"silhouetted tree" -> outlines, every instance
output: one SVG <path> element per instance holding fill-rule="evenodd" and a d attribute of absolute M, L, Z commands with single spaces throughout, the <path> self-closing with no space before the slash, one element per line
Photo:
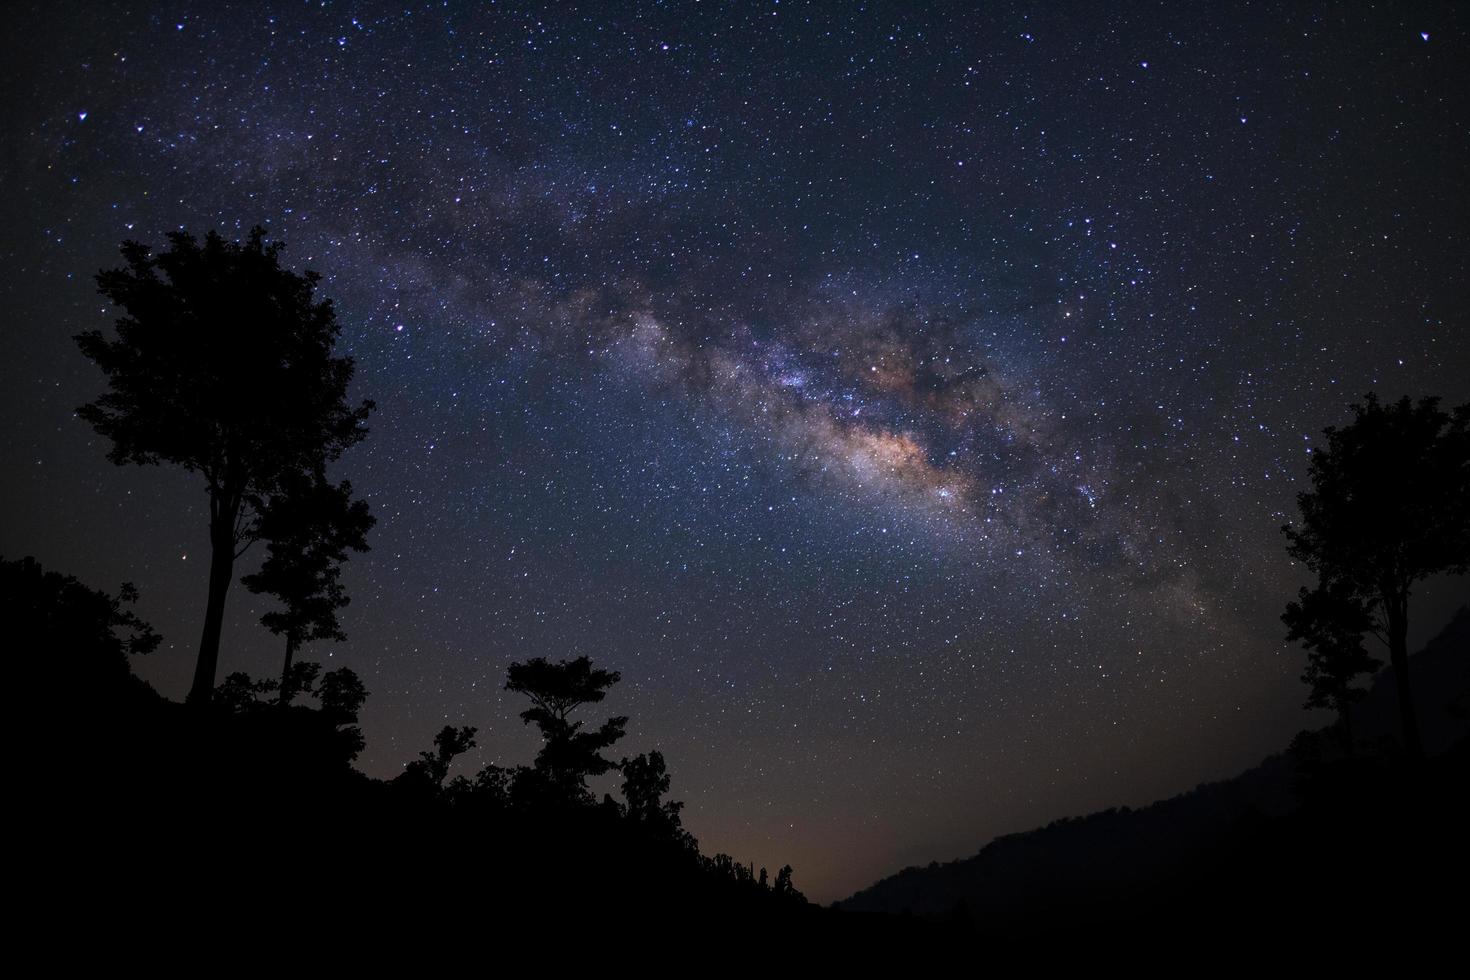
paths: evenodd
<path fill-rule="evenodd" d="M 773 894 L 797 901 L 805 902 L 805 897 L 795 887 L 793 881 L 793 870 L 789 864 L 782 867 L 778 872 L 773 888 Z"/>
<path fill-rule="evenodd" d="M 1300 589 L 1298 601 L 1289 603 L 1282 619 L 1289 628 L 1288 641 L 1300 641 L 1308 651 L 1308 666 L 1301 679 L 1311 688 L 1305 708 L 1329 708 L 1338 713 L 1347 752 L 1353 754 L 1354 740 L 1351 723 L 1351 706 L 1367 695 L 1365 689 L 1354 686 L 1357 677 L 1374 672 L 1382 663 L 1364 650 L 1363 637 L 1373 628 L 1373 621 L 1362 601 L 1342 582 L 1323 584 L 1314 590 Z"/>
<path fill-rule="evenodd" d="M 357 725 L 359 713 L 368 696 L 368 692 L 357 674 L 349 668 L 343 667 L 324 673 L 315 692 L 322 716 L 339 729 L 339 741 L 349 746 L 352 760 L 365 748 L 365 739 Z"/>
<path fill-rule="evenodd" d="M 255 680 L 246 672 L 231 672 L 213 692 L 213 705 L 230 713 L 258 718 L 263 714 L 279 717 L 281 708 L 288 708 L 294 721 L 283 717 L 275 718 L 281 724 L 271 728 L 276 734 L 290 732 L 304 740 L 301 746 L 309 753 L 326 749 L 348 762 L 357 757 L 365 746 L 363 735 L 356 725 L 359 711 L 367 696 L 367 691 L 354 671 L 345 667 L 322 674 L 320 686 L 313 692 L 312 687 L 322 667 L 314 662 L 299 662 L 294 664 L 286 681 L 293 691 L 283 704 L 278 695 L 281 682 L 271 679 Z M 293 706 L 290 701 L 298 694 L 310 694 L 318 699 L 319 708 L 315 711 L 306 706 Z"/>
<path fill-rule="evenodd" d="M 366 690 L 356 673 L 349 668 L 339 668 L 322 676 L 320 686 L 313 690 L 322 665 L 309 661 L 301 661 L 292 665 L 284 681 L 269 679 L 256 680 L 244 672 L 233 672 L 214 690 L 214 701 L 237 711 L 261 705 L 265 697 L 274 694 L 276 703 L 289 705 L 298 695 L 307 694 L 318 698 L 321 710 L 334 717 L 338 724 L 355 723 L 358 713 L 367 696 Z M 283 700 L 279 694 L 283 683 L 287 688 L 287 695 Z"/>
<path fill-rule="evenodd" d="M 321 669 L 320 664 L 308 661 L 300 661 L 287 666 L 277 686 L 277 702 L 288 706 L 299 694 L 310 694 Z"/>
<path fill-rule="evenodd" d="M 442 788 L 452 762 L 456 757 L 476 746 L 475 736 L 477 728 L 469 726 L 462 727 L 446 726 L 433 737 L 434 750 L 421 752 L 419 758 L 409 763 L 404 776 L 411 782 L 424 782 L 436 789 Z"/>
<path fill-rule="evenodd" d="M 350 482 L 333 485 L 316 474 L 290 473 L 283 476 L 278 492 L 265 503 L 257 522 L 257 535 L 267 543 L 267 554 L 259 571 L 240 580 L 250 591 L 275 596 L 283 608 L 265 613 L 260 620 L 272 632 L 285 637 L 286 647 L 279 691 L 279 703 L 286 704 L 302 689 L 299 677 L 293 684 L 293 660 L 298 647 L 311 640 L 345 640 L 336 613 L 350 601 L 341 583 L 341 565 L 347 558 L 347 550 L 367 552 L 366 534 L 375 522 L 365 502 L 352 500 Z M 305 678 L 308 691 L 313 678 Z"/>
<path fill-rule="evenodd" d="M 257 681 L 246 672 L 238 671 L 228 674 L 214 690 L 212 700 L 215 705 L 235 714 L 243 713 L 257 707 L 261 702 L 261 698 L 276 691 L 278 685 L 276 681 L 268 679 Z"/>
<path fill-rule="evenodd" d="M 623 779 L 621 787 L 626 804 L 626 811 L 630 819 L 672 831 L 680 827 L 679 814 L 683 807 L 683 802 L 664 801 L 663 797 L 669 790 L 671 782 L 662 753 L 655 750 L 649 753 L 622 760 L 619 767 Z"/>
<path fill-rule="evenodd" d="M 540 657 L 509 665 L 506 689 L 529 696 L 533 706 L 520 714 L 523 722 L 537 725 L 545 741 L 535 761 L 535 775 L 554 793 L 568 800 L 585 801 L 587 794 L 585 780 L 615 768 L 615 764 L 600 754 L 623 736 L 627 717 L 612 717 L 595 730 L 584 730 L 582 722 L 569 720 L 571 713 L 583 705 L 602 702 L 609 687 L 621 678 L 618 672 L 593 668 L 589 659 L 584 656 L 570 661 L 552 663 Z"/>
<path fill-rule="evenodd" d="M 355 723 L 368 695 L 366 688 L 356 673 L 349 668 L 343 667 L 328 672 L 323 676 L 316 692 L 322 711 L 339 719 L 341 724 Z"/>
<path fill-rule="evenodd" d="M 1405 747 L 1416 759 L 1423 754 L 1410 685 L 1407 641 L 1411 587 L 1420 580 L 1441 573 L 1464 573 L 1470 566 L 1470 404 L 1445 413 L 1435 397 L 1415 403 L 1406 397 L 1386 407 L 1370 392 L 1362 404 L 1351 406 L 1355 417 L 1347 427 L 1325 429 L 1326 445 L 1313 452 L 1310 467 L 1312 490 L 1298 495 L 1301 520 L 1284 528 L 1290 554 L 1319 576 L 1319 588 L 1359 604 L 1372 624 L 1368 631 L 1387 645 L 1396 680 Z"/>
<path fill-rule="evenodd" d="M 510 800 L 510 789 L 513 771 L 491 763 L 483 767 L 472 779 L 461 775 L 454 777 L 446 787 L 446 793 L 451 800 L 461 804 L 471 802 L 498 807 L 504 807 Z"/>
<path fill-rule="evenodd" d="M 345 398 L 354 367 L 352 358 L 331 356 L 339 331 L 332 302 L 315 300 L 316 273 L 297 274 L 279 265 L 280 243 L 266 243 L 264 229 L 254 228 L 244 242 L 230 242 L 211 231 L 202 243 L 183 231 L 169 234 L 170 247 L 155 257 L 146 246 L 129 240 L 121 246 L 125 267 L 102 272 L 96 277 L 100 292 L 124 313 L 116 322 L 117 340 L 91 329 L 76 336 L 81 349 L 106 375 L 111 388 L 77 413 L 113 443 L 108 457 L 117 464 L 175 464 L 203 476 L 209 498 L 210 584 L 190 700 L 207 701 L 214 687 L 224 606 L 236 559 L 257 533 L 256 514 L 289 474 L 316 473 L 345 449 L 364 438 L 371 402 L 351 407 Z"/>

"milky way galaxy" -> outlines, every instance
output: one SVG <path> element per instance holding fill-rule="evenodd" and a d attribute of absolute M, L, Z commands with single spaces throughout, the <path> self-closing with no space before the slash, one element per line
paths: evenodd
<path fill-rule="evenodd" d="M 285 262 L 320 272 L 358 367 L 354 395 L 377 402 L 369 438 L 338 464 L 378 516 L 370 551 L 347 565 L 346 643 L 312 645 L 305 656 L 355 668 L 367 683 L 365 771 L 389 777 L 445 724 L 479 725 L 480 745 L 462 764 L 525 762 L 535 749 L 503 680 L 512 659 L 588 655 L 624 677 L 605 707 L 631 717 L 626 753 L 662 749 L 701 846 L 774 868 L 790 861 L 809 896 L 834 900 L 903 865 L 970 854 L 993 836 L 1110 805 L 1137 805 L 1243 769 L 1316 720 L 1301 710 L 1303 654 L 1284 645 L 1281 608 L 1304 580 L 1281 539 L 1315 439 L 1367 390 L 1469 401 L 1467 18 L 1457 4 L 1287 3 L 1208 9 L 1186 4 L 823 4 L 767 1 L 736 4 L 205 3 L 12 5 L 5 15 L 1 247 L 6 258 L 0 547 L 106 588 L 132 580 L 165 644 L 137 668 L 167 696 L 183 696 L 203 613 L 206 498 L 187 473 L 108 465 L 105 446 L 73 412 L 104 384 L 69 338 L 113 321 L 92 280 L 127 238 L 160 245 L 171 228 L 242 235 L 258 223 L 286 243 Z M 272 674 L 280 654 L 257 598 L 238 588 L 229 599 L 220 670 Z M 1437 582 L 1422 595 L 1416 643 L 1446 621 L 1464 583 Z"/>

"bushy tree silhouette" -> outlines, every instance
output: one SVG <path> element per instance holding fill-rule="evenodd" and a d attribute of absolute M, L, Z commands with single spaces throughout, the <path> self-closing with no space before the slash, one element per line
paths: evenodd
<path fill-rule="evenodd" d="M 409 763 L 402 778 L 411 785 L 427 785 L 437 790 L 443 786 L 453 760 L 476 746 L 476 728 L 471 726 L 460 727 L 446 726 L 435 735 L 433 742 L 434 750 L 420 752 L 419 758 Z"/>
<path fill-rule="evenodd" d="M 1370 392 L 1362 403 L 1351 406 L 1354 417 L 1349 426 L 1325 429 L 1325 444 L 1313 452 L 1310 466 L 1311 490 L 1298 495 L 1301 520 L 1284 528 L 1290 554 L 1317 574 L 1323 599 L 1319 607 L 1351 618 L 1331 627 L 1316 626 L 1323 636 L 1338 636 L 1366 622 L 1367 632 L 1386 644 L 1396 677 L 1404 744 L 1412 757 L 1423 757 L 1409 676 L 1408 649 L 1409 601 L 1413 584 L 1435 574 L 1465 572 L 1470 566 L 1470 404 L 1445 413 L 1435 397 L 1413 402 L 1407 397 L 1385 406 Z"/>
<path fill-rule="evenodd" d="M 343 667 L 326 673 L 317 689 L 316 694 L 322 711 L 341 720 L 343 724 L 355 722 L 368 693 L 360 678 L 352 669 Z"/>
<path fill-rule="evenodd" d="M 113 444 L 108 456 L 115 464 L 175 464 L 202 475 L 209 498 L 210 584 L 190 700 L 207 700 L 213 691 L 225 601 L 238 556 L 258 533 L 256 516 L 291 474 L 319 474 L 326 463 L 363 438 L 371 402 L 350 406 L 345 397 L 355 367 L 351 358 L 332 356 L 339 329 L 332 303 L 314 298 L 318 275 L 281 268 L 279 242 L 267 243 L 265 230 L 256 227 L 243 242 L 232 242 L 211 231 L 202 243 L 184 231 L 169 234 L 169 249 L 154 256 L 144 244 L 129 241 L 121 245 L 125 266 L 98 274 L 98 290 L 122 311 L 114 340 L 93 329 L 76 336 L 82 352 L 106 374 L 110 389 L 77 413 Z"/>
<path fill-rule="evenodd" d="M 276 692 L 278 683 L 270 679 L 257 681 L 246 672 L 237 671 L 228 674 L 213 692 L 212 701 L 216 706 L 229 712 L 238 714 L 253 709 L 261 702 L 261 698 Z"/>
<path fill-rule="evenodd" d="M 271 679 L 256 680 L 244 672 L 231 672 L 213 692 L 213 705 L 227 714 L 260 718 L 288 715 L 296 719 L 294 726 L 289 719 L 277 718 L 283 723 L 269 730 L 270 737 L 289 742 L 293 736 L 319 744 L 301 746 L 308 751 L 329 744 L 330 749 L 348 760 L 355 759 L 366 745 L 361 732 L 356 726 L 359 710 L 369 695 L 358 675 L 349 668 L 338 668 L 321 676 L 321 664 L 304 661 L 293 664 L 285 681 L 290 690 L 284 701 L 280 696 L 281 682 Z M 318 699 L 318 709 L 291 704 L 294 698 L 304 694 Z M 312 690 L 319 674 L 320 686 Z"/>
<path fill-rule="evenodd" d="M 366 534 L 375 522 L 363 500 L 353 501 L 351 483 L 332 484 L 318 474 L 286 473 L 276 494 L 266 501 L 257 521 L 257 534 L 267 542 L 267 554 L 259 571 L 240 580 L 250 591 L 275 596 L 282 607 L 263 614 L 262 623 L 273 632 L 284 636 L 286 643 L 278 700 L 286 705 L 296 693 L 309 689 L 314 676 L 293 675 L 295 653 L 302 644 L 312 640 L 345 640 L 336 613 L 350 601 L 341 582 L 341 566 L 350 550 L 367 551 Z"/>
<path fill-rule="evenodd" d="M 554 663 L 540 657 L 509 665 L 506 689 L 529 696 L 533 706 L 520 714 L 524 723 L 535 723 L 545 739 L 530 775 L 553 794 L 569 801 L 584 801 L 589 796 L 585 779 L 606 773 L 616 764 L 600 755 L 622 737 L 628 719 L 624 716 L 611 717 L 596 729 L 584 730 L 582 721 L 571 721 L 570 714 L 583 705 L 601 703 L 609 688 L 621 678 L 618 672 L 594 668 L 586 656 Z"/>
<path fill-rule="evenodd" d="M 1344 582 L 1324 583 L 1314 590 L 1300 589 L 1298 601 L 1289 603 L 1282 618 L 1288 627 L 1288 641 L 1300 642 L 1308 650 L 1308 666 L 1301 679 L 1311 688 L 1305 708 L 1328 708 L 1338 713 L 1345 748 L 1350 755 L 1355 751 L 1350 708 L 1368 694 L 1366 689 L 1354 686 L 1360 676 L 1372 674 L 1383 662 L 1369 655 L 1363 644 L 1364 635 L 1372 629 L 1373 621 L 1363 603 Z"/>
<path fill-rule="evenodd" d="M 790 864 L 784 866 L 779 870 L 772 890 L 776 895 L 799 901 L 804 901 L 804 897 L 795 887 L 793 881 L 793 870 Z"/>
<path fill-rule="evenodd" d="M 451 801 L 503 808 L 511 803 L 510 792 L 514 771 L 491 763 L 483 767 L 473 778 L 457 775 L 445 786 L 446 794 Z"/>
<path fill-rule="evenodd" d="M 0 618 L 20 641 L 17 649 L 28 653 L 22 668 L 44 675 L 25 688 L 92 709 L 126 689 L 144 686 L 131 675 L 129 656 L 149 653 L 159 645 L 161 637 L 126 606 L 138 600 L 136 588 L 125 582 L 116 596 L 87 587 L 72 576 L 46 571 L 32 556 L 17 560 L 0 559 Z"/>
<path fill-rule="evenodd" d="M 299 695 L 313 693 L 313 688 L 321 669 L 321 665 L 310 661 L 299 661 L 287 665 L 277 686 L 277 702 L 287 706 Z"/>
<path fill-rule="evenodd" d="M 655 750 L 623 761 L 618 765 L 622 776 L 621 787 L 625 802 L 627 814 L 632 820 L 675 832 L 680 826 L 679 812 L 683 809 L 683 802 L 663 801 L 670 788 L 671 782 L 662 753 Z"/>

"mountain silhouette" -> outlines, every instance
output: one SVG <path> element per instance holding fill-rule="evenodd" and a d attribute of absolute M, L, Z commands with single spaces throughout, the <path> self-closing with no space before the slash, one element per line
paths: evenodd
<path fill-rule="evenodd" d="M 1366 698 L 1353 708 L 1353 728 L 1374 751 L 1367 759 L 1346 759 L 1329 731 L 1302 732 L 1291 747 L 1239 775 L 1136 809 L 1123 807 L 1054 822 L 1040 829 L 999 837 L 968 858 L 904 869 L 835 904 L 843 910 L 965 920 L 984 930 L 1010 934 L 1040 933 L 1065 920 L 1071 929 L 1110 931 L 1142 916 L 1188 933 L 1253 919 L 1270 929 L 1301 928 L 1304 922 L 1336 915 L 1330 892 L 1339 888 L 1339 903 L 1396 894 L 1393 885 L 1464 874 L 1466 857 L 1463 813 L 1470 747 L 1470 609 L 1462 607 L 1441 633 L 1413 658 L 1424 743 L 1432 758 L 1426 770 L 1408 775 L 1395 757 L 1398 711 L 1393 671 L 1381 671 Z"/>

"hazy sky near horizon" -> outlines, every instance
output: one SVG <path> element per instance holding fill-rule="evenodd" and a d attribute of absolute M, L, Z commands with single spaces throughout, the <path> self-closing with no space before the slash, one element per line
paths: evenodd
<path fill-rule="evenodd" d="M 379 517 L 370 553 L 349 563 L 348 641 L 306 655 L 361 672 L 370 690 L 363 769 L 390 776 L 446 723 L 480 726 L 467 766 L 528 761 L 535 747 L 502 683 L 510 660 L 587 654 L 624 677 L 604 708 L 631 716 L 625 753 L 662 749 L 701 847 L 774 868 L 789 862 L 809 896 L 833 900 L 907 864 L 968 855 L 993 836 L 1109 805 L 1144 803 L 1246 767 L 1305 725 L 1300 653 L 1284 646 L 1279 613 L 1303 579 L 1281 540 L 1315 439 L 1367 390 L 1470 402 L 1467 14 L 1454 4 L 806 4 L 51 3 L 9 10 L 3 52 L 0 254 L 7 260 L 0 348 L 0 548 L 106 588 L 131 580 L 166 643 L 137 668 L 166 695 L 183 696 L 202 620 L 206 503 L 199 481 L 175 470 L 114 467 L 75 409 L 103 388 L 70 336 L 113 320 L 92 279 L 127 238 L 158 245 L 172 228 L 240 235 L 258 223 L 287 244 L 286 264 L 320 271 L 358 369 L 354 393 L 377 401 L 370 437 L 339 464 Z M 220 670 L 275 671 L 281 647 L 257 622 L 264 605 L 238 587 L 230 599 Z M 1426 589 L 1415 639 L 1427 638 L 1466 594 L 1463 581 Z"/>

